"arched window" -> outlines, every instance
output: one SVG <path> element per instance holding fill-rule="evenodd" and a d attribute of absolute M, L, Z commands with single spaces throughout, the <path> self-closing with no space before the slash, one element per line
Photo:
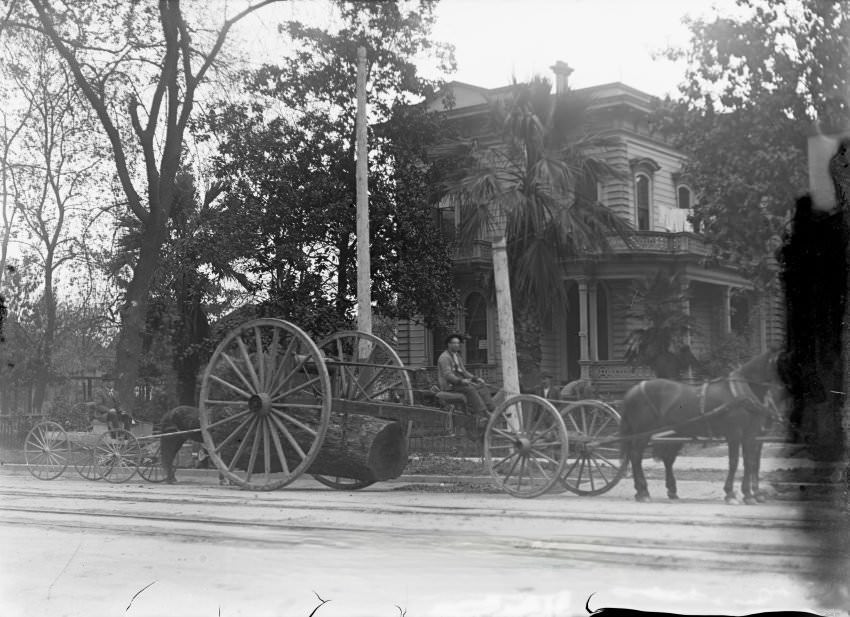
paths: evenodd
<path fill-rule="evenodd" d="M 691 192 L 689 188 L 685 186 L 680 186 L 677 191 L 677 195 L 678 207 L 681 209 L 691 209 Z"/>
<path fill-rule="evenodd" d="M 466 347 L 466 364 L 486 364 L 488 360 L 488 341 L 487 306 L 484 296 L 476 291 L 468 295 L 465 304 L 466 332 L 467 336 Z"/>
<path fill-rule="evenodd" d="M 649 177 L 643 174 L 637 174 L 635 182 L 636 203 L 637 217 L 637 230 L 650 230 L 650 181 Z"/>

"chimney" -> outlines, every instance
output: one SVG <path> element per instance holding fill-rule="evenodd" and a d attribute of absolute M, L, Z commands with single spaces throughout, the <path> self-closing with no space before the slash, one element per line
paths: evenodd
<path fill-rule="evenodd" d="M 550 67 L 555 75 L 555 88 L 556 94 L 561 94 L 567 92 L 569 88 L 568 78 L 574 70 L 566 63 L 560 60 Z"/>

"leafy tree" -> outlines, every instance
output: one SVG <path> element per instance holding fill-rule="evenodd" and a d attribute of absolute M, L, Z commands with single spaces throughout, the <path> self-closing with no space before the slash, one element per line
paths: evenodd
<path fill-rule="evenodd" d="M 807 186 L 806 144 L 815 120 L 826 133 L 845 128 L 850 120 L 846 79 L 850 66 L 850 4 L 839 2 L 771 0 L 738 0 L 741 17 L 720 16 L 687 21 L 692 36 L 687 50 L 668 50 L 667 56 L 688 62 L 677 105 L 665 124 L 675 137 L 676 145 L 690 157 L 683 169 L 698 197 L 693 216 L 721 259 L 738 264 L 761 287 L 776 280 L 772 257 L 795 196 Z"/>
<path fill-rule="evenodd" d="M 460 242 L 466 245 L 487 231 L 507 240 L 512 295 L 520 299 L 526 323 L 529 311 L 537 314 L 526 329 L 535 330 L 533 322 L 549 324 L 557 307 L 567 307 L 567 291 L 564 285 L 564 259 L 610 250 L 609 239 L 617 235 L 629 244 L 631 227 L 607 207 L 591 200 L 581 188 L 584 182 L 619 176 L 620 172 L 603 160 L 611 141 L 589 130 L 588 99 L 573 92 L 552 96 L 550 82 L 538 77 L 525 84 L 516 84 L 508 101 L 493 101 L 486 138 L 478 136 L 451 144 L 441 152 L 463 158 L 454 174 L 445 181 L 443 189 L 448 201 L 460 209 Z M 534 358 L 534 349 L 523 354 Z"/>
<path fill-rule="evenodd" d="M 449 251 L 441 237 L 427 195 L 437 171 L 426 159 L 427 147 L 440 139 L 440 117 L 410 103 L 434 91 L 434 85 L 419 76 L 413 60 L 435 48 L 429 37 L 435 3 L 333 2 L 340 25 L 333 32 L 293 22 L 281 26 L 298 51 L 279 66 L 266 66 L 246 76 L 249 92 L 256 98 L 252 104 L 224 106 L 208 117 L 208 129 L 222 137 L 216 174 L 230 183 L 236 196 L 262 210 L 251 273 L 259 277 L 274 309 L 312 332 L 327 332 L 350 322 L 356 288 L 356 259 L 355 78 L 358 46 L 367 48 L 370 122 L 369 141 L 369 196 L 373 300 L 382 316 L 407 318 L 420 313 L 429 324 L 444 320 L 454 302 Z M 285 111 L 271 118 L 264 101 Z M 438 46 L 435 53 L 449 63 L 451 58 Z"/>
<path fill-rule="evenodd" d="M 167 237 L 167 225 L 177 192 L 177 180 L 187 126 L 193 114 L 198 91 L 218 57 L 233 24 L 273 0 L 259 1 L 228 17 L 215 32 L 193 27 L 185 17 L 179 0 L 160 0 L 157 5 L 86 0 L 71 3 L 46 0 L 13 1 L 0 27 L 5 33 L 34 32 L 43 36 L 60 55 L 107 136 L 128 215 L 138 220 L 142 238 L 121 307 L 121 328 L 116 348 L 116 373 L 119 398 L 126 401 L 132 399 L 140 362 L 150 288 L 157 269 L 160 250 Z M 202 50 L 195 46 L 196 40 L 209 44 Z"/>

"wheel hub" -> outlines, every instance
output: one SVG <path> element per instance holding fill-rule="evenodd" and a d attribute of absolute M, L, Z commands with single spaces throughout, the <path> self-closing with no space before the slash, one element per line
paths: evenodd
<path fill-rule="evenodd" d="M 528 438 L 524 436 L 520 436 L 514 440 L 514 446 L 517 451 L 522 454 L 528 454 L 531 450 L 531 442 Z"/>
<path fill-rule="evenodd" d="M 259 393 L 261 394 L 256 394 L 250 397 L 248 404 L 249 411 L 257 415 L 266 416 L 270 413 L 271 407 L 271 399 L 267 393 Z"/>

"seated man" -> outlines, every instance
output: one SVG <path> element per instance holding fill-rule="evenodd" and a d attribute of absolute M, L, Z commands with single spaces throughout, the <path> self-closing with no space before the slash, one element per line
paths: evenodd
<path fill-rule="evenodd" d="M 452 334 L 445 339 L 447 348 L 438 359 L 438 382 L 441 390 L 462 393 L 466 397 L 467 403 L 471 411 L 476 414 L 486 414 L 493 411 L 495 407 L 488 385 L 481 379 L 477 378 L 466 370 L 459 352 L 462 338 L 459 334 Z"/>

